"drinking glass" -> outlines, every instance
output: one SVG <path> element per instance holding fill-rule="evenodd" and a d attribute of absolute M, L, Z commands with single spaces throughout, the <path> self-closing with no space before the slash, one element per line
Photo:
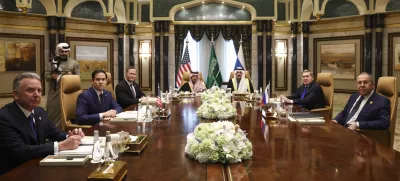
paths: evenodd
<path fill-rule="evenodd" d="M 118 140 L 119 147 L 119 151 L 120 153 L 124 152 L 127 148 L 126 149 L 126 145 L 129 139 L 129 133 L 127 132 L 121 131 L 119 134 L 120 136 Z"/>
<path fill-rule="evenodd" d="M 111 140 L 112 149 L 114 154 L 112 159 L 114 160 L 118 159 L 119 155 L 119 150 L 120 150 L 118 141 L 120 137 L 119 137 L 116 139 Z"/>

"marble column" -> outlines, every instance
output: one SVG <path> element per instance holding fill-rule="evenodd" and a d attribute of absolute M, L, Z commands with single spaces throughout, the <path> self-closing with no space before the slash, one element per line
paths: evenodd
<path fill-rule="evenodd" d="M 309 27 L 310 23 L 308 22 L 302 22 L 302 26 L 303 42 L 303 54 L 302 52 L 303 60 L 303 70 L 308 69 L 309 69 L 309 31 L 310 31 Z"/>
<path fill-rule="evenodd" d="M 168 61 L 169 43 L 169 21 L 163 21 L 162 23 L 163 41 L 163 89 L 164 91 L 169 90 L 169 83 L 168 79 L 169 77 L 169 73 L 168 69 L 169 69 L 168 65 Z"/>
<path fill-rule="evenodd" d="M 375 29 L 375 82 L 376 84 L 378 80 L 382 75 L 382 69 L 383 65 L 382 60 L 383 39 L 384 21 L 384 14 L 376 14 L 375 17 L 374 25 Z"/>
<path fill-rule="evenodd" d="M 370 73 L 372 73 L 372 38 L 373 20 L 373 15 L 365 15 L 364 23 L 365 29 L 364 48 L 364 69 L 363 71 Z"/>
<path fill-rule="evenodd" d="M 59 30 L 58 34 L 59 32 L 58 37 L 58 42 L 61 43 L 66 42 L 65 36 L 66 22 L 66 17 L 59 17 L 58 20 L 58 32 Z"/>
<path fill-rule="evenodd" d="M 49 40 L 49 57 L 50 59 L 54 57 L 55 56 L 56 44 L 57 28 L 58 28 L 57 23 L 57 17 L 55 16 L 50 16 L 47 18 L 48 22 Z"/>
<path fill-rule="evenodd" d="M 122 81 L 124 78 L 124 24 L 118 23 L 120 24 L 116 24 L 117 28 L 118 38 L 118 82 Z M 113 51 L 112 49 L 111 51 Z"/>
<path fill-rule="evenodd" d="M 129 66 L 135 66 L 134 52 L 134 48 L 135 34 L 134 36 L 135 32 L 135 24 L 129 24 L 128 27 L 129 43 Z"/>
<path fill-rule="evenodd" d="M 265 22 L 266 40 L 266 84 L 270 83 L 271 86 L 272 84 L 272 57 L 273 59 L 272 50 L 272 28 L 273 30 L 272 20 L 269 20 Z M 271 88 L 270 90 L 270 96 L 271 94 Z"/>
<path fill-rule="evenodd" d="M 155 21 L 153 25 L 154 25 L 155 39 L 154 45 L 155 47 L 155 51 L 154 55 L 155 59 L 155 92 L 154 92 L 157 97 L 158 95 L 158 88 L 160 85 L 160 76 L 161 68 L 160 70 L 161 65 L 160 58 L 160 45 L 161 41 L 160 40 L 161 22 L 159 21 Z"/>
<path fill-rule="evenodd" d="M 257 51 L 258 57 L 257 61 L 258 67 L 258 88 L 263 88 L 263 81 L 264 83 L 263 74 L 263 35 L 265 31 L 264 24 L 265 23 L 261 20 L 257 21 Z"/>
<path fill-rule="evenodd" d="M 296 92 L 297 88 L 297 51 L 297 38 L 298 28 L 298 24 L 297 22 L 293 22 L 292 24 L 291 22 L 291 32 L 292 50 L 292 65 L 291 69 L 292 75 L 291 81 L 292 80 L 291 88 L 291 92 L 294 93 Z"/>

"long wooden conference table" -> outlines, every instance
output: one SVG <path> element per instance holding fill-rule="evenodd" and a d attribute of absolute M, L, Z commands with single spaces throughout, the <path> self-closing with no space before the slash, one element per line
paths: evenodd
<path fill-rule="evenodd" d="M 381 145 L 355 132 L 334 123 L 329 120 L 323 125 L 307 126 L 285 120 L 264 119 L 258 107 L 247 107 L 238 110 L 238 115 L 235 121 L 242 129 L 247 131 L 248 137 L 253 145 L 253 159 L 240 163 L 227 165 L 217 164 L 202 164 L 188 157 L 184 152 L 187 134 L 193 131 L 196 126 L 202 121 L 196 115 L 196 110 L 202 102 L 197 98 L 193 98 L 171 103 L 171 109 L 172 113 L 170 118 L 149 123 L 114 123 L 104 126 L 95 126 L 94 130 L 99 129 L 102 137 L 107 129 L 112 132 L 127 131 L 131 134 L 146 134 L 148 138 L 148 145 L 141 154 L 123 153 L 119 159 L 128 162 L 128 171 L 125 180 L 161 181 L 180 181 L 185 180 L 194 181 L 245 180 L 280 181 L 308 181 L 312 180 L 319 181 L 341 180 L 357 181 L 376 180 L 382 181 L 393 180 L 400 180 L 400 156 L 398 152 L 386 146 Z M 57 180 L 68 181 L 84 181 L 88 176 L 99 165 L 88 162 L 83 166 L 76 166 L 44 167 L 39 166 L 40 159 L 35 159 L 23 164 L 1 177 L 2 181 L 20 180 L 41 181 L 53 181 Z M 93 134 L 93 130 L 87 130 L 89 135 Z"/>

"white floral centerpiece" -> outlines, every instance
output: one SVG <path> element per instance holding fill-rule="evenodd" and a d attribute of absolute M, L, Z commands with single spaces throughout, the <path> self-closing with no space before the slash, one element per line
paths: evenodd
<path fill-rule="evenodd" d="M 202 103 L 203 102 L 204 102 L 210 99 L 223 97 L 228 99 L 229 98 L 228 95 L 227 95 L 225 90 L 218 88 L 220 87 L 214 86 L 209 89 L 208 89 L 204 92 L 203 93 L 201 96 Z"/>
<path fill-rule="evenodd" d="M 193 133 L 189 133 L 187 136 L 187 143 L 185 147 L 185 153 L 190 157 L 195 159 L 201 163 L 214 163 L 218 162 L 223 163 L 235 163 L 243 161 L 251 158 L 253 153 L 252 150 L 252 145 L 246 136 L 246 133 L 240 129 L 238 125 L 235 126 L 232 122 L 226 121 L 217 121 L 219 122 L 207 123 L 202 123 L 197 126 L 196 127 Z"/>
<path fill-rule="evenodd" d="M 203 94 L 201 98 L 202 100 L 202 105 L 198 108 L 196 113 L 198 117 L 201 117 L 207 119 L 227 119 L 235 116 L 236 114 L 236 110 L 233 106 L 229 98 L 225 92 L 225 91 L 214 86 L 210 89 L 209 89 Z"/>

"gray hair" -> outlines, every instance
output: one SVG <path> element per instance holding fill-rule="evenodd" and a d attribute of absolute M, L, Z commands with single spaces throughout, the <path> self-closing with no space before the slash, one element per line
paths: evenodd
<path fill-rule="evenodd" d="M 371 83 L 375 83 L 374 82 L 373 78 L 371 74 L 367 72 L 361 72 L 357 77 L 361 75 L 367 75 L 369 78 L 371 82 Z"/>
<path fill-rule="evenodd" d="M 25 73 L 21 73 L 16 76 L 13 82 L 13 91 L 14 91 L 18 92 L 20 87 L 20 83 L 23 79 L 28 78 L 36 79 L 40 81 L 41 80 L 40 76 L 35 73 L 31 72 L 23 72 Z"/>
<path fill-rule="evenodd" d="M 302 71 L 302 75 L 304 73 L 310 73 L 311 76 L 314 77 L 313 74 L 313 72 L 309 70 L 306 69 Z"/>

